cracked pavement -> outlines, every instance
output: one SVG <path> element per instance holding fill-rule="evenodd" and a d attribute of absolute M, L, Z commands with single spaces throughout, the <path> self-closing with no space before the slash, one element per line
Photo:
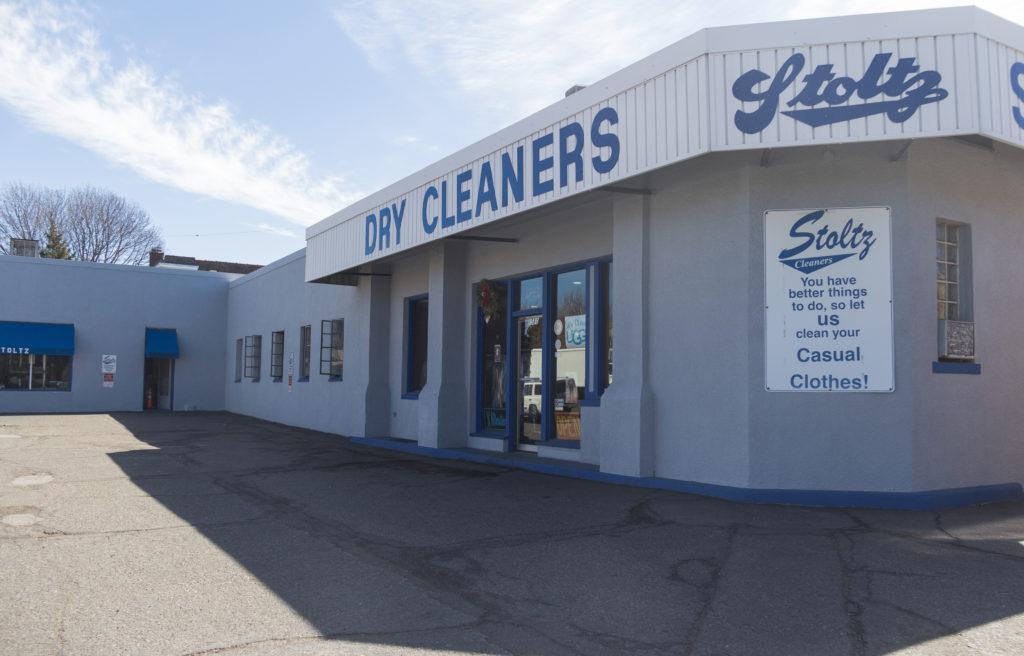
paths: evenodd
<path fill-rule="evenodd" d="M 0 416 L 0 654 L 330 655 L 335 654 L 694 654 L 1021 654 L 1024 649 L 1024 505 L 1018 502 L 941 512 L 833 510 L 744 505 L 695 496 L 587 482 L 497 467 L 422 458 L 354 445 L 342 438 L 224 413 Z"/>

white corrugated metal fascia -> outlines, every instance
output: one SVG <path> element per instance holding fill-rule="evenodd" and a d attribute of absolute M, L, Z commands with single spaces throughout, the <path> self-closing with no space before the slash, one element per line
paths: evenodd
<path fill-rule="evenodd" d="M 353 222 L 391 202 L 417 200 L 429 184 L 443 180 L 453 187 L 455 173 L 490 161 L 494 168 L 499 155 L 572 121 L 586 124 L 600 106 L 612 106 L 619 112 L 623 163 L 608 174 L 586 173 L 586 180 L 497 210 L 487 210 L 442 234 L 446 236 L 625 178 L 709 152 L 860 141 L 979 134 L 1024 147 L 1024 131 L 1001 110 L 1011 102 L 1007 89 L 1011 64 L 1021 59 L 1024 29 L 975 7 L 955 8 L 807 20 L 707 29 L 681 40 L 564 99 L 365 198 L 307 229 L 307 280 L 384 256 L 362 256 Z M 922 104 L 909 121 L 893 123 L 878 115 L 815 127 L 774 119 L 768 127 L 751 135 L 732 126 L 732 116 L 758 105 L 739 101 L 729 91 L 732 81 L 753 68 L 773 72 L 794 52 L 804 55 L 807 72 L 815 62 L 842 62 L 836 72 L 856 78 L 878 52 L 899 53 L 900 57 L 915 57 L 926 70 L 942 69 L 944 88 L 949 88 L 949 102 Z M 389 256 L 442 236 L 412 235 L 383 254 Z M 784 100 L 792 99 L 796 87 L 787 90 Z M 844 105 L 867 103 L 854 97 Z M 414 202 L 408 208 L 415 217 Z"/>

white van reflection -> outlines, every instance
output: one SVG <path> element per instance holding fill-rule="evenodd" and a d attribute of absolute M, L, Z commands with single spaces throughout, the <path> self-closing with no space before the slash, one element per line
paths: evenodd
<path fill-rule="evenodd" d="M 522 409 L 523 415 L 529 423 L 539 423 L 541 418 L 543 386 L 539 378 L 528 378 L 523 381 L 522 386 L 523 392 L 522 396 L 523 402 Z M 559 412 L 571 410 L 578 405 L 578 388 L 574 378 L 565 377 L 555 381 L 554 396 L 554 409 Z"/>

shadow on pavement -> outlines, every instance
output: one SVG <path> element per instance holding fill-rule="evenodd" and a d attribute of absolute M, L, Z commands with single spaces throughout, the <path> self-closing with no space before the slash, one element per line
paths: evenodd
<path fill-rule="evenodd" d="M 342 438 L 224 413 L 113 415 L 139 440 L 154 447 L 110 455 L 131 480 L 235 560 L 326 637 L 386 646 L 494 654 L 882 654 L 943 638 L 950 654 L 971 647 L 983 652 L 1020 646 L 1024 605 L 1024 505 L 1016 503 L 938 513 L 822 510 L 743 505 L 686 495 L 591 483 L 487 466 L 435 461 L 355 446 Z M 217 494 L 183 496 L 172 491 L 206 485 Z M 1012 618 L 1000 632 L 979 628 Z"/>

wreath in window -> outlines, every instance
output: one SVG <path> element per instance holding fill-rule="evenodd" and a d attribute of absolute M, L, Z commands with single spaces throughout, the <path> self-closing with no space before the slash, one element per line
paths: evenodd
<path fill-rule="evenodd" d="M 483 315 L 485 322 L 489 323 L 492 317 L 498 314 L 501 310 L 504 303 L 504 287 L 484 278 L 477 284 L 476 297 L 477 303 Z"/>

